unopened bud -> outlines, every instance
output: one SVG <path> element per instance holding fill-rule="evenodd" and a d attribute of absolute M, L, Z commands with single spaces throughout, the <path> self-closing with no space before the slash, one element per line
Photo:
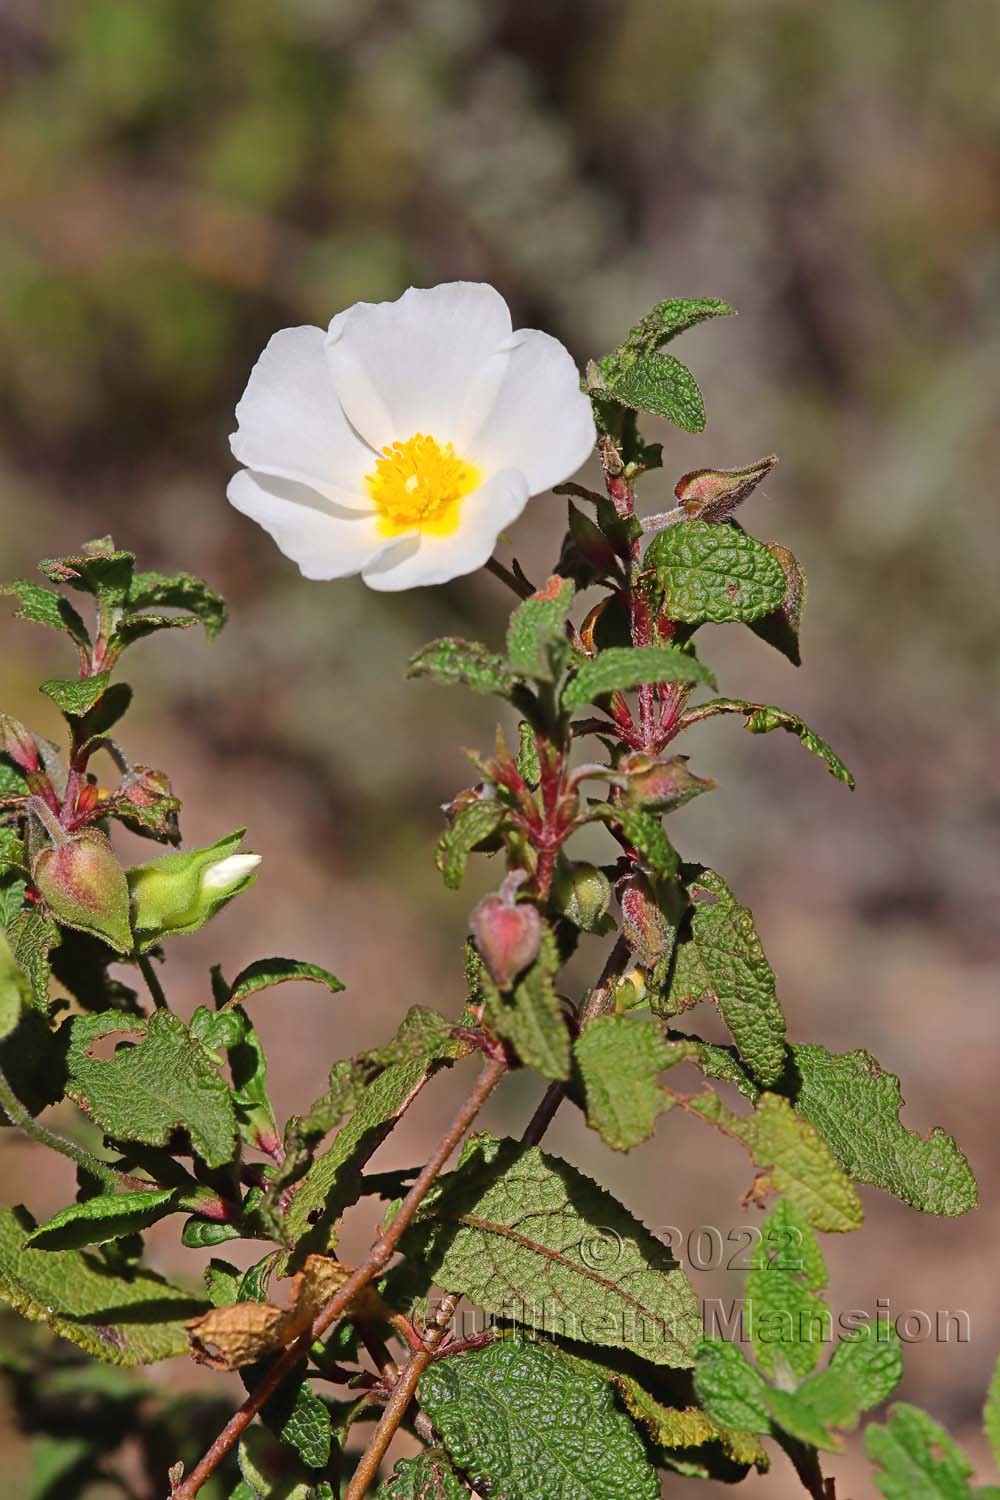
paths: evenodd
<path fill-rule="evenodd" d="M 29 773 L 39 769 L 39 756 L 37 744 L 33 735 L 24 725 L 10 715 L 3 713 L 0 717 L 0 752 L 4 753 L 22 770 Z"/>
<path fill-rule="evenodd" d="M 610 903 L 611 889 L 607 876 L 591 862 L 564 863 L 557 872 L 553 887 L 553 898 L 565 917 L 582 931 L 593 931 L 600 928 Z"/>
<path fill-rule="evenodd" d="M 712 779 L 700 777 L 687 770 L 687 756 L 677 756 L 661 761 L 638 751 L 626 757 L 619 765 L 619 772 L 628 778 L 627 794 L 630 802 L 641 807 L 663 811 L 678 807 L 703 792 L 713 789 L 717 785 Z"/>
<path fill-rule="evenodd" d="M 675 485 L 675 495 L 688 518 L 712 522 L 727 519 L 737 507 L 769 474 L 777 462 L 776 455 L 770 455 L 745 468 L 726 470 L 700 469 L 684 475 Z"/>
<path fill-rule="evenodd" d="M 495 983 L 502 989 L 510 989 L 518 975 L 532 963 L 539 951 L 542 929 L 541 918 L 535 906 L 529 903 L 516 903 L 515 892 L 520 880 L 514 881 L 508 876 L 499 892 L 487 896 L 480 901 L 471 914 L 470 928 L 479 951 Z"/>
<path fill-rule="evenodd" d="M 638 873 L 624 877 L 618 884 L 618 894 L 622 912 L 622 926 L 623 934 L 642 965 L 653 966 L 665 951 L 669 935 L 667 923 L 659 907 L 653 890 L 646 876 Z"/>
<path fill-rule="evenodd" d="M 126 871 L 133 902 L 135 929 L 141 951 L 145 951 L 164 935 L 197 931 L 233 897 L 252 884 L 261 856 L 236 853 L 246 830 L 241 830 L 204 849 L 167 855 Z"/>
<path fill-rule="evenodd" d="M 129 920 L 129 891 L 125 876 L 106 837 L 93 828 L 68 836 L 62 843 L 44 846 L 35 857 L 32 868 L 32 880 L 58 923 L 99 937 L 120 953 L 129 953 L 133 946 Z"/>

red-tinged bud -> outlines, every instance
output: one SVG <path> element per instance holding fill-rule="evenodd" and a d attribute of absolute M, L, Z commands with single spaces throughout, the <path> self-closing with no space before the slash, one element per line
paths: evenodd
<path fill-rule="evenodd" d="M 627 793 L 630 803 L 646 808 L 665 811 L 678 807 L 703 792 L 713 789 L 717 785 L 712 779 L 699 777 L 687 769 L 688 756 L 677 756 L 661 761 L 638 751 L 625 757 L 619 765 L 618 771 L 628 779 Z"/>
<path fill-rule="evenodd" d="M 495 983 L 502 989 L 510 989 L 518 975 L 532 963 L 539 951 L 542 929 L 541 918 L 535 906 L 529 903 L 517 903 L 515 893 L 523 878 L 522 871 L 505 880 L 499 892 L 486 896 L 473 910 L 470 920 L 470 928 L 478 949 Z"/>
<path fill-rule="evenodd" d="M 94 783 L 87 783 L 82 786 L 77 794 L 74 811 L 76 816 L 81 818 L 85 817 L 94 811 L 102 801 L 104 795 Z"/>
<path fill-rule="evenodd" d="M 87 829 L 66 838 L 63 842 L 43 847 L 36 856 L 32 868 L 32 880 L 58 923 L 96 936 L 120 953 L 129 953 L 133 946 L 129 917 L 129 891 L 125 876 L 106 837 L 96 829 Z"/>
<path fill-rule="evenodd" d="M 40 764 L 38 748 L 34 737 L 24 725 L 11 716 L 4 713 L 0 715 L 0 751 L 8 756 L 22 770 L 28 773 L 38 771 Z"/>
<path fill-rule="evenodd" d="M 727 519 L 742 501 L 767 477 L 777 462 L 777 455 L 770 455 L 745 468 L 726 470 L 700 469 L 684 475 L 675 485 L 675 495 L 688 518 L 711 522 Z"/>
<path fill-rule="evenodd" d="M 618 894 L 622 912 L 622 931 L 641 964 L 652 967 L 665 951 L 669 935 L 666 920 L 658 905 L 653 889 L 645 876 L 639 873 L 624 877 L 618 884 Z"/>

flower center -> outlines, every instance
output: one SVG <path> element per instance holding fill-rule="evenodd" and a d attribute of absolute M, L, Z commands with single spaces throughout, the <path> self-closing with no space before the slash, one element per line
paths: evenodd
<path fill-rule="evenodd" d="M 384 536 L 393 536 L 414 530 L 437 536 L 449 535 L 458 527 L 461 500 L 481 485 L 482 475 L 478 468 L 459 457 L 450 442 L 442 446 L 432 437 L 418 433 L 405 441 L 384 448 L 373 469 L 366 477 L 367 488 L 379 514 L 379 527 Z"/>

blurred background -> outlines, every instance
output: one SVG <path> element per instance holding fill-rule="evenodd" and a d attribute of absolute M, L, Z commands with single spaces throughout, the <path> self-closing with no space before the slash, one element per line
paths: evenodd
<path fill-rule="evenodd" d="M 956 1132 L 982 1183 L 982 1209 L 960 1221 L 929 1219 L 867 1189 L 864 1239 L 827 1237 L 834 1307 L 967 1311 L 971 1341 L 911 1344 L 903 1393 L 949 1424 L 983 1465 L 977 1414 L 1000 1336 L 991 1247 L 998 1231 L 996 837 L 1000 808 L 996 731 L 998 368 L 1000 349 L 1000 9 L 990 0 L 932 7 L 915 0 L 757 0 L 512 1 L 202 0 L 5 0 L 0 11 L 0 577 L 31 573 L 37 560 L 109 531 L 148 567 L 197 572 L 230 599 L 232 622 L 217 644 L 174 634 L 139 645 L 128 666 L 138 700 L 124 738 L 133 758 L 167 769 L 185 803 L 185 842 L 207 842 L 244 823 L 264 861 L 260 883 L 208 931 L 174 946 L 167 984 L 183 1014 L 206 998 L 207 966 L 287 952 L 333 967 L 350 986 L 343 997 L 286 988 L 257 1002 L 279 1108 L 288 1113 L 321 1092 L 332 1059 L 383 1039 L 408 1003 L 458 1009 L 466 911 L 497 873 L 482 860 L 461 897 L 443 891 L 430 859 L 443 801 L 472 776 L 457 747 L 490 743 L 494 711 L 487 702 L 402 680 L 406 658 L 435 633 L 499 636 L 509 601 L 489 576 L 399 596 L 308 582 L 224 498 L 234 406 L 257 354 L 276 327 L 326 321 L 351 301 L 393 299 L 408 285 L 471 277 L 498 285 L 520 324 L 553 331 L 582 359 L 605 351 L 661 296 L 723 296 L 742 315 L 689 333 L 680 351 L 704 387 L 710 425 L 698 439 L 665 430 L 666 470 L 646 480 L 643 509 L 662 509 L 680 473 L 780 453 L 781 465 L 744 515 L 752 531 L 792 546 L 811 576 L 800 673 L 747 632 L 715 630 L 704 641 L 723 690 L 789 706 L 831 739 L 859 777 L 853 797 L 786 736 L 752 740 L 734 722 L 698 728 L 684 747 L 721 788 L 678 814 L 670 830 L 686 856 L 717 863 L 753 909 L 779 978 L 792 1038 L 867 1049 L 903 1079 L 908 1126 Z M 610 1157 L 565 1110 L 548 1136 L 656 1226 L 740 1228 L 750 1169 L 740 1150 L 686 1119 L 665 1118 L 654 1141 L 624 1159 Z M 69 665 L 55 635 L 5 624 L 4 706 L 52 737 L 60 725 L 36 684 Z M 5 1195 L 44 1216 L 71 1199 L 71 1182 L 5 1130 L 0 1145 Z M 564 522 L 562 501 L 541 497 L 503 550 L 539 578 L 554 561 Z M 427 1091 L 413 1118 L 423 1143 L 451 1115 L 459 1078 Z M 515 1079 L 486 1123 L 519 1131 L 538 1089 Z M 854 1498 L 874 1492 L 855 1444 L 828 1466 Z M 161 1269 L 190 1265 L 171 1219 L 154 1239 Z M 747 1496 L 802 1494 L 781 1461 Z M 26 1493 L 29 1456 L 10 1432 L 9 1493 Z M 692 1270 L 699 1294 L 739 1294 L 739 1278 Z M 348 1225 L 347 1251 L 369 1242 L 374 1206 Z M 717 1487 L 672 1479 L 667 1495 L 714 1494 Z M 377 1160 L 388 1168 L 416 1155 L 390 1142 Z M 130 860 L 151 849 L 123 835 Z M 581 977 L 602 961 L 594 941 Z M 171 1365 L 156 1380 L 191 1379 Z"/>

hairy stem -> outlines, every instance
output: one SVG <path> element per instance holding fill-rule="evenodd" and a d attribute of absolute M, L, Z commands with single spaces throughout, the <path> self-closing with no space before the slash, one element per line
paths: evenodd
<path fill-rule="evenodd" d="M 380 1273 L 392 1256 L 399 1241 L 439 1173 L 506 1072 L 508 1064 L 500 1059 L 487 1060 L 471 1093 L 458 1110 L 448 1130 L 418 1176 L 388 1228 L 379 1235 L 362 1262 L 345 1282 L 307 1332 L 279 1356 L 250 1396 L 228 1422 L 190 1474 L 172 1493 L 172 1500 L 191 1500 L 221 1463 L 272 1394 L 304 1359 L 313 1340 L 323 1337 L 346 1312 L 353 1298 Z"/>
<path fill-rule="evenodd" d="M 155 1007 L 159 1009 L 167 1009 L 167 1003 L 166 996 L 152 962 L 148 956 L 141 956 L 138 961 L 138 965 L 148 988 Z"/>

